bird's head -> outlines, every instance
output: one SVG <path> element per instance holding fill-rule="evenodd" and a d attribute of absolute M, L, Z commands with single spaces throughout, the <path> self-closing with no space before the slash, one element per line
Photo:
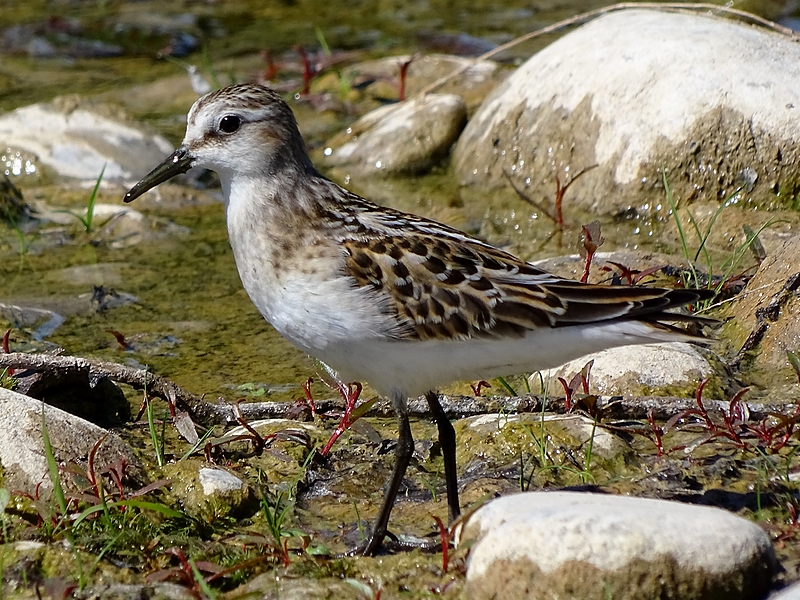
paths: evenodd
<path fill-rule="evenodd" d="M 276 92 L 263 86 L 252 84 L 237 84 L 206 94 L 197 100 L 188 113 L 186 134 L 180 147 L 147 175 L 126 194 L 125 201 L 130 202 L 152 188 L 193 167 L 203 167 L 217 172 L 224 185 L 236 176 L 249 177 L 268 177 L 287 171 L 305 172 L 314 171 L 291 109 Z"/>

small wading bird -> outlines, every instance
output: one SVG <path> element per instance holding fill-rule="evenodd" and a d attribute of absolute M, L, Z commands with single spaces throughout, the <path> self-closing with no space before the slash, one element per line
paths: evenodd
<path fill-rule="evenodd" d="M 242 84 L 219 89 L 198 99 L 188 113 L 186 134 L 181 146 L 125 195 L 126 203 L 190 167 L 203 167 L 219 173 L 226 205 L 229 238 L 243 286 L 264 318 L 295 346 L 333 368 L 343 381 L 365 381 L 392 400 L 400 428 L 395 467 L 369 541 L 358 551 L 374 555 L 386 536 L 390 513 L 413 451 L 406 400 L 424 393 L 437 423 L 444 461 L 450 521 L 459 515 L 454 430 L 438 400 L 437 387 L 458 380 L 475 380 L 554 367 L 580 356 L 616 346 L 697 339 L 662 322 L 692 320 L 691 316 L 666 311 L 713 296 L 710 291 L 595 285 L 559 278 L 452 228 L 424 218 L 378 206 L 346 190 L 321 175 L 312 164 L 291 109 L 276 92 L 258 85 Z"/>

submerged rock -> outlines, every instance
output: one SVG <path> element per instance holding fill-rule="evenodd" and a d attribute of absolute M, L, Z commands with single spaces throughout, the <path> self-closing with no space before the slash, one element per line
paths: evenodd
<path fill-rule="evenodd" d="M 24 328 L 31 330 L 31 335 L 35 340 L 40 341 L 50 336 L 65 322 L 65 318 L 60 314 L 50 310 L 26 306 L 22 306 L 7 304 L 0 304 L 0 320 L 7 321 L 13 328 L 20 329 Z"/>
<path fill-rule="evenodd" d="M 776 567 L 775 555 L 768 535 L 756 524 L 719 509 L 658 500 L 572 492 L 535 492 L 499 498 L 482 507 L 469 518 L 459 535 L 459 544 L 473 540 L 467 567 L 468 596 L 476 600 L 487 598 L 595 598 L 605 596 L 616 598 L 653 598 L 672 597 L 684 600 L 719 598 L 731 600 L 756 598 L 766 594 Z"/>
<path fill-rule="evenodd" d="M 36 155 L 40 161 L 60 175 L 95 182 L 105 166 L 104 181 L 132 182 L 141 178 L 167 154 L 173 151 L 172 145 L 163 137 L 146 132 L 141 126 L 123 122 L 104 113 L 100 108 L 87 105 L 80 100 L 69 98 L 22 107 L 0 116 L 0 146 L 20 149 Z"/>
<path fill-rule="evenodd" d="M 352 169 L 361 174 L 383 176 L 407 173 L 423 173 L 431 168 L 448 153 L 466 123 L 466 107 L 462 99 L 455 95 L 431 95 L 414 99 L 404 103 L 385 106 L 369 113 L 349 128 L 346 133 L 331 140 L 325 151 L 327 165 Z"/>
<path fill-rule="evenodd" d="M 743 184 L 743 196 L 761 204 L 793 199 L 800 188 L 800 132 L 796 127 L 800 84 L 800 48 L 794 40 L 775 32 L 712 16 L 635 9 L 615 12 L 592 21 L 540 51 L 498 87 L 468 124 L 454 151 L 454 167 L 462 185 L 508 186 L 507 175 L 534 200 L 546 202 L 556 189 L 555 176 L 564 184 L 575 173 L 593 166 L 570 188 L 570 202 L 596 214 L 614 214 L 632 209 L 647 212 L 666 200 L 661 175 L 665 168 L 675 199 L 722 200 Z"/>
<path fill-rule="evenodd" d="M 25 201 L 21 192 L 14 184 L 4 172 L 0 181 L 0 222 L 3 222 L 12 227 L 18 227 L 22 228 L 27 222 L 33 219 L 33 212 L 31 208 Z"/>

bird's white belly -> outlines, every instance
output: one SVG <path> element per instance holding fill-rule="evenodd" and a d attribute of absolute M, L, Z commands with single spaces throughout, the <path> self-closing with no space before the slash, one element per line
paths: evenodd
<path fill-rule="evenodd" d="M 369 288 L 359 288 L 352 279 L 339 273 L 328 260 L 315 265 L 306 264 L 305 268 L 277 269 L 266 261 L 256 260 L 245 251 L 239 252 L 234 248 L 238 268 L 244 288 L 261 314 L 277 331 L 297 347 L 313 356 L 321 359 L 320 354 L 332 345 L 358 344 L 368 339 L 387 337 L 397 325 L 386 304 Z"/>
<path fill-rule="evenodd" d="M 512 374 L 525 373 L 556 367 L 581 356 L 616 346 L 682 340 L 682 335 L 655 329 L 644 322 L 626 321 L 534 330 L 520 338 L 477 338 L 454 341 L 419 341 L 369 340 L 359 344 L 332 344 L 316 357 L 336 370 L 345 381 L 367 381 L 381 395 L 414 397 L 454 381 L 469 380 L 474 381 Z"/>

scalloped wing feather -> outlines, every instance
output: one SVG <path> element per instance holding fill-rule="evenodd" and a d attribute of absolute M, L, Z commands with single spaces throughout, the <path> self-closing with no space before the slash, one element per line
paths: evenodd
<path fill-rule="evenodd" d="M 404 322 L 402 338 L 423 340 L 495 337 L 520 337 L 532 330 L 625 318 L 635 318 L 650 321 L 681 319 L 664 310 L 710 296 L 704 291 L 621 286 L 592 285 L 557 277 L 504 252 L 441 224 L 382 208 L 375 212 L 369 205 L 350 217 L 350 235 L 341 240 L 345 253 L 345 270 L 361 286 L 368 286 L 389 297 L 399 319 Z"/>

